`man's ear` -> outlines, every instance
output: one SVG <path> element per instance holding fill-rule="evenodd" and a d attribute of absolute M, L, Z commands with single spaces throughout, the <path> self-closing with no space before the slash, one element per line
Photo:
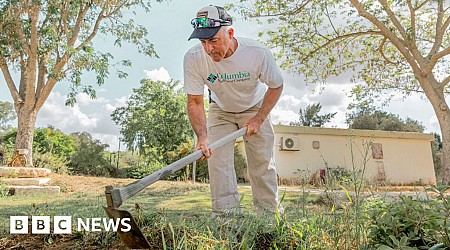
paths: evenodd
<path fill-rule="evenodd" d="M 235 37 L 234 36 L 234 30 L 231 26 L 228 30 L 228 34 L 230 37 L 231 38 Z"/>

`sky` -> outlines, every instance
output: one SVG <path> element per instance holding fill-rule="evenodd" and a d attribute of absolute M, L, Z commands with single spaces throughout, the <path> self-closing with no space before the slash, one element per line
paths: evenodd
<path fill-rule="evenodd" d="M 130 59 L 133 64 L 133 68 L 125 68 L 129 76 L 125 79 L 119 79 L 114 76 L 114 70 L 110 70 L 111 74 L 103 86 L 96 87 L 97 93 L 97 99 L 90 99 L 86 94 L 78 94 L 77 103 L 72 107 L 64 106 L 69 84 L 63 81 L 56 86 L 38 115 L 36 127 L 45 127 L 51 125 L 65 133 L 79 132 L 84 131 L 89 132 L 93 137 L 110 146 L 109 150 L 114 151 L 119 148 L 120 129 L 111 119 L 110 115 L 117 107 L 124 106 L 128 98 L 133 92 L 133 88 L 139 88 L 140 80 L 146 78 L 165 81 L 173 79 L 183 82 L 183 56 L 188 49 L 199 42 L 195 39 L 187 41 L 192 29 L 190 22 L 200 8 L 210 4 L 222 6 L 236 1 L 173 0 L 162 3 L 153 3 L 150 13 L 140 13 L 134 18 L 136 22 L 144 25 L 149 31 L 149 40 L 153 43 L 159 58 L 149 58 L 139 54 L 134 46 L 125 44 L 121 47 L 114 47 L 111 43 L 111 39 L 97 36 L 94 42 L 95 47 L 110 51 L 117 60 Z M 302 77 L 290 74 L 284 71 L 285 83 L 284 91 L 277 104 L 271 113 L 272 123 L 277 124 L 288 124 L 292 121 L 298 121 L 299 117 L 298 113 L 300 108 L 304 109 L 308 104 L 319 103 L 323 106 L 321 114 L 338 112 L 334 118 L 324 127 L 347 128 L 345 119 L 348 112 L 347 107 L 351 100 L 348 96 L 351 87 L 348 76 L 338 77 L 331 79 L 324 85 L 305 84 Z M 431 105 L 422 95 L 414 94 L 406 99 L 400 98 L 395 98 L 382 110 L 398 115 L 403 119 L 410 118 L 422 122 L 426 129 L 426 133 L 439 132 L 439 126 Z M 257 33 L 268 28 L 248 20 L 244 20 L 237 12 L 229 11 L 234 18 L 235 36 L 257 39 Z M 2 74 L 0 80 L 0 100 L 13 102 Z M 89 75 L 84 75 L 83 81 L 91 80 Z"/>

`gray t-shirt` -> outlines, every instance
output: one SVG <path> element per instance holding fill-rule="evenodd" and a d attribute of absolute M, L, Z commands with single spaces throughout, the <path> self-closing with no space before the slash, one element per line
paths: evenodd
<path fill-rule="evenodd" d="M 282 85 L 284 80 L 281 72 L 274 59 L 272 54 L 269 49 L 253 40 L 245 38 L 236 38 L 238 42 L 238 47 L 234 53 L 229 57 L 224 59 L 219 62 L 214 62 L 206 53 L 200 43 L 196 45 L 187 51 L 184 57 L 184 90 L 185 94 L 200 95 L 204 94 L 204 84 L 212 91 L 211 99 L 216 102 L 221 109 L 228 112 L 241 112 L 250 108 L 258 103 L 263 99 L 266 89 L 266 85 L 270 88 L 276 88 Z"/>

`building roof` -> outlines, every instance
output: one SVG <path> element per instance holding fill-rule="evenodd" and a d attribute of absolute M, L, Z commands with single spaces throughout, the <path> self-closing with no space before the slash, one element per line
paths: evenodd
<path fill-rule="evenodd" d="M 412 132 L 387 131 L 375 130 L 348 129 L 334 128 L 326 128 L 312 127 L 300 126 L 278 125 L 273 125 L 275 133 L 303 134 L 329 135 L 340 136 L 352 136 L 371 137 L 386 138 L 409 139 L 417 139 L 433 141 L 435 140 L 435 135 L 431 134 Z"/>

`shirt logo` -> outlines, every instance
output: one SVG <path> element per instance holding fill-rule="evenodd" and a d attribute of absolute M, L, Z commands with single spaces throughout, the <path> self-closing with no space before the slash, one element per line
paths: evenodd
<path fill-rule="evenodd" d="M 210 73 L 207 79 L 209 82 L 214 83 L 216 80 L 222 82 L 238 82 L 243 81 L 250 80 L 250 73 L 245 71 L 243 72 L 238 71 L 240 72 L 236 73 L 231 73 L 233 74 L 225 73 L 215 73 L 217 74 Z"/>
<path fill-rule="evenodd" d="M 214 83 L 217 78 L 218 77 L 213 74 L 211 72 L 207 79 L 209 81 L 212 83 Z"/>

